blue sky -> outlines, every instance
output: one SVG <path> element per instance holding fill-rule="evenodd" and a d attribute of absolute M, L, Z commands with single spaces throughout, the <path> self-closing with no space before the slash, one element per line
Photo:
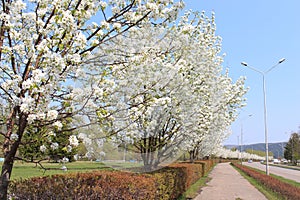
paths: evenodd
<path fill-rule="evenodd" d="M 226 55 L 223 66 L 229 69 L 229 73 L 234 81 L 241 76 L 247 76 L 246 84 L 250 89 L 246 96 L 247 100 L 247 106 L 240 111 L 240 116 L 232 126 L 232 134 L 225 142 L 225 144 L 237 144 L 238 137 L 241 133 L 241 124 L 243 124 L 243 144 L 261 143 L 265 142 L 264 127 L 262 76 L 256 72 L 244 67 L 240 64 L 243 60 L 251 66 L 263 71 L 267 70 L 275 64 L 282 58 L 286 58 L 286 61 L 279 65 L 266 75 L 266 83 L 268 139 L 269 142 L 280 142 L 287 141 L 292 131 L 299 131 L 300 121 L 300 64 L 299 60 L 300 56 L 300 11 L 300 0 L 288 0 L 284 1 L 274 0 L 251 0 L 246 1 L 232 0 L 185 0 L 186 8 L 200 11 L 205 10 L 207 15 L 211 15 L 211 11 L 215 12 L 217 31 L 217 35 L 221 36 L 223 40 L 222 45 L 222 50 Z"/>

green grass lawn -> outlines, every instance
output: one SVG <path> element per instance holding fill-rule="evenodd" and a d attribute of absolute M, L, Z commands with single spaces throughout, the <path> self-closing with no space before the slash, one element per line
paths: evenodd
<path fill-rule="evenodd" d="M 61 170 L 63 164 L 59 163 L 55 163 L 43 162 L 42 163 L 43 168 L 40 166 L 33 163 L 27 163 L 19 161 L 15 161 L 13 169 L 11 179 L 13 180 L 20 179 L 24 179 L 32 177 L 43 176 L 76 172 L 82 172 L 98 170 L 128 170 L 142 167 L 142 163 L 120 162 L 109 162 L 105 163 L 89 161 L 78 161 L 65 164 L 67 171 Z"/>
<path fill-rule="evenodd" d="M 67 166 L 67 171 L 62 170 L 61 168 L 63 165 L 59 163 L 54 163 L 44 162 L 43 161 L 42 166 L 48 170 L 46 170 L 42 169 L 40 165 L 36 166 L 35 164 L 31 163 L 26 163 L 18 161 L 14 163 L 14 165 L 11 178 L 12 180 L 19 179 L 24 179 L 32 177 L 40 176 L 44 176 L 56 174 L 60 174 L 74 172 L 83 172 L 88 171 L 109 169 L 107 166 L 102 163 L 98 162 L 84 161 L 80 161 L 68 163 L 65 164 L 66 168 Z"/>
<path fill-rule="evenodd" d="M 128 162 L 116 161 L 114 162 L 104 162 L 105 165 L 114 169 L 119 170 L 128 171 L 137 172 L 143 167 L 143 163 L 141 162 Z"/>

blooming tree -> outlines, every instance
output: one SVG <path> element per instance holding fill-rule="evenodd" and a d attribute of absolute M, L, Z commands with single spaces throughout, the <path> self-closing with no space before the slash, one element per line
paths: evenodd
<path fill-rule="evenodd" d="M 232 83 L 231 79 L 228 77 L 228 73 L 223 74 L 225 75 L 220 74 L 220 69 L 218 69 L 214 72 L 216 73 L 210 72 L 216 76 L 209 76 L 211 77 L 210 81 L 206 81 L 207 85 L 207 102 L 203 110 L 203 116 L 200 121 L 200 125 L 196 131 L 202 136 L 195 139 L 189 149 L 191 160 L 193 160 L 198 157 L 202 157 L 207 156 L 214 153 L 215 149 L 217 149 L 227 137 L 230 133 L 229 127 L 236 118 L 238 114 L 238 109 L 246 104 L 244 102 L 243 96 L 247 90 L 243 86 L 244 82 L 244 78 L 242 76 L 236 83 Z"/>
<path fill-rule="evenodd" d="M 15 156 L 24 134 L 28 127 L 42 127 L 49 132 L 53 131 L 57 135 L 69 130 L 63 130 L 64 119 L 70 118 L 74 120 L 69 131 L 90 123 L 98 123 L 93 120 L 98 119 L 101 114 L 104 119 L 109 115 L 105 110 L 104 100 L 113 87 L 111 79 L 107 78 L 112 63 L 105 62 L 107 57 L 103 57 L 101 65 L 93 65 L 91 61 L 95 50 L 103 48 L 114 38 L 125 33 L 133 27 L 141 27 L 149 21 L 163 23 L 169 19 L 174 20 L 179 9 L 184 5 L 180 2 L 175 4 L 170 0 L 159 1 L 149 0 L 111 0 L 107 1 L 89 0 L 4 0 L 0 2 L 1 9 L 0 14 L 0 100 L 2 105 L 1 130 L 4 159 L 2 167 L 0 183 L 0 199 L 5 199 L 7 195 L 7 190 Z M 78 144 L 74 135 L 70 139 L 70 146 Z M 46 151 L 49 147 L 45 144 L 40 147 L 40 151 Z M 60 144 L 52 143 L 50 148 L 56 148 Z M 98 118 L 92 117 L 97 107 Z M 116 60 L 116 62 L 123 62 L 123 60 Z M 78 123 L 74 123 L 78 119 Z"/>
<path fill-rule="evenodd" d="M 203 13 L 187 12 L 178 23 L 165 25 L 147 26 L 137 29 L 133 29 L 126 34 L 115 37 L 112 43 L 97 52 L 93 63 L 101 63 L 102 59 L 106 54 L 107 62 L 114 63 L 111 72 L 111 79 L 114 83 L 114 89 L 110 96 L 110 105 L 106 105 L 106 111 L 110 110 L 112 118 L 108 132 L 116 143 L 124 142 L 136 148 L 130 149 L 141 156 L 146 170 L 152 170 L 157 168 L 159 164 L 172 161 L 183 151 L 189 151 L 196 155 L 209 155 L 220 145 L 227 135 L 229 126 L 236 118 L 238 108 L 242 107 L 244 101 L 243 96 L 246 91 L 244 87 L 244 78 L 239 79 L 235 84 L 228 76 L 228 72 L 224 73 L 221 65 L 223 58 L 220 54 L 221 47 L 220 38 L 215 35 L 214 15 L 211 19 Z M 119 51 L 119 57 L 112 56 Z M 130 138 L 125 141 L 121 138 Z"/>

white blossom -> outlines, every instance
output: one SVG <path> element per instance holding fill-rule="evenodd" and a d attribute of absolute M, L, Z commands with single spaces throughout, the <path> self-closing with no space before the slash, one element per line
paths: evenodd
<path fill-rule="evenodd" d="M 59 130 L 61 130 L 63 126 L 61 122 L 59 121 L 57 121 L 53 123 L 53 126 L 57 128 Z"/>
<path fill-rule="evenodd" d="M 58 113 L 56 110 L 49 110 L 47 114 L 47 118 L 49 121 L 57 119 Z"/>
<path fill-rule="evenodd" d="M 32 124 L 37 118 L 35 114 L 29 114 L 27 118 L 29 124 Z"/>
<path fill-rule="evenodd" d="M 110 28 L 110 24 L 107 22 L 103 20 L 102 22 L 101 20 L 101 27 L 104 27 L 102 28 L 108 30 Z"/>
<path fill-rule="evenodd" d="M 79 142 L 76 136 L 77 135 L 72 135 L 69 137 L 69 141 L 70 145 L 74 146 L 78 146 L 79 144 Z"/>
<path fill-rule="evenodd" d="M 31 110 L 33 106 L 34 100 L 32 97 L 28 96 L 24 97 L 26 98 L 22 98 L 22 102 L 20 108 L 21 111 L 25 113 L 31 112 L 29 111 Z"/>
<path fill-rule="evenodd" d="M 147 8 L 152 11 L 156 11 L 158 9 L 157 4 L 148 2 L 146 5 Z"/>
<path fill-rule="evenodd" d="M 19 139 L 19 136 L 17 134 L 13 133 L 12 133 L 10 137 L 10 141 L 11 140 L 15 141 Z"/>
<path fill-rule="evenodd" d="M 29 89 L 33 84 L 32 80 L 29 79 L 25 81 L 22 83 L 22 88 L 25 89 Z"/>
<path fill-rule="evenodd" d="M 113 29 L 114 27 L 118 32 L 121 28 L 121 24 L 119 23 L 114 23 L 113 25 Z"/>
<path fill-rule="evenodd" d="M 71 145 L 68 145 L 67 148 L 67 152 L 70 152 L 68 153 L 72 152 L 72 148 L 73 149 Z"/>
<path fill-rule="evenodd" d="M 120 12 L 120 8 L 116 6 L 114 7 L 112 7 L 112 12 L 115 14 Z"/>
<path fill-rule="evenodd" d="M 99 3 L 101 7 L 101 9 L 105 9 L 107 7 L 107 3 L 104 1 L 100 1 Z"/>
<path fill-rule="evenodd" d="M 46 115 L 45 113 L 40 112 L 36 114 L 36 119 L 43 120 L 45 119 Z"/>
<path fill-rule="evenodd" d="M 47 148 L 44 144 L 40 146 L 40 151 L 44 153 L 47 149 Z"/>
<path fill-rule="evenodd" d="M 92 144 L 92 140 L 85 134 L 83 133 L 79 133 L 78 138 L 81 139 L 85 146 L 90 146 Z"/>
<path fill-rule="evenodd" d="M 53 151 L 54 150 L 58 149 L 59 145 L 59 144 L 55 142 L 51 144 L 50 147 Z"/>

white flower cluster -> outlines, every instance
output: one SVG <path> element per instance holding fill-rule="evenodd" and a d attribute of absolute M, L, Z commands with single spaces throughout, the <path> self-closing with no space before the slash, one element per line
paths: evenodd
<path fill-rule="evenodd" d="M 89 147 L 87 146 L 91 146 L 92 142 L 92 141 L 87 135 L 83 133 L 79 133 L 78 138 L 82 140 L 82 141 L 85 145 L 85 146 Z"/>
<path fill-rule="evenodd" d="M 61 122 L 59 121 L 55 121 L 57 122 L 54 122 L 53 126 L 57 128 L 59 130 L 61 130 L 63 126 Z"/>
<path fill-rule="evenodd" d="M 76 136 L 77 135 L 71 135 L 69 138 L 69 142 L 71 146 L 75 146 L 75 147 L 79 145 L 79 141 Z"/>
<path fill-rule="evenodd" d="M 51 144 L 50 147 L 52 150 L 55 150 L 59 148 L 59 144 L 56 142 L 55 142 Z"/>
<path fill-rule="evenodd" d="M 13 133 L 12 133 L 10 137 L 10 141 L 11 140 L 15 141 L 19 139 L 19 136 L 17 134 Z"/>
<path fill-rule="evenodd" d="M 49 121 L 54 120 L 57 118 L 58 114 L 59 113 L 55 110 L 49 110 L 47 113 L 47 118 Z"/>
<path fill-rule="evenodd" d="M 44 153 L 45 151 L 46 153 L 47 148 L 44 144 L 40 146 L 40 151 Z"/>

